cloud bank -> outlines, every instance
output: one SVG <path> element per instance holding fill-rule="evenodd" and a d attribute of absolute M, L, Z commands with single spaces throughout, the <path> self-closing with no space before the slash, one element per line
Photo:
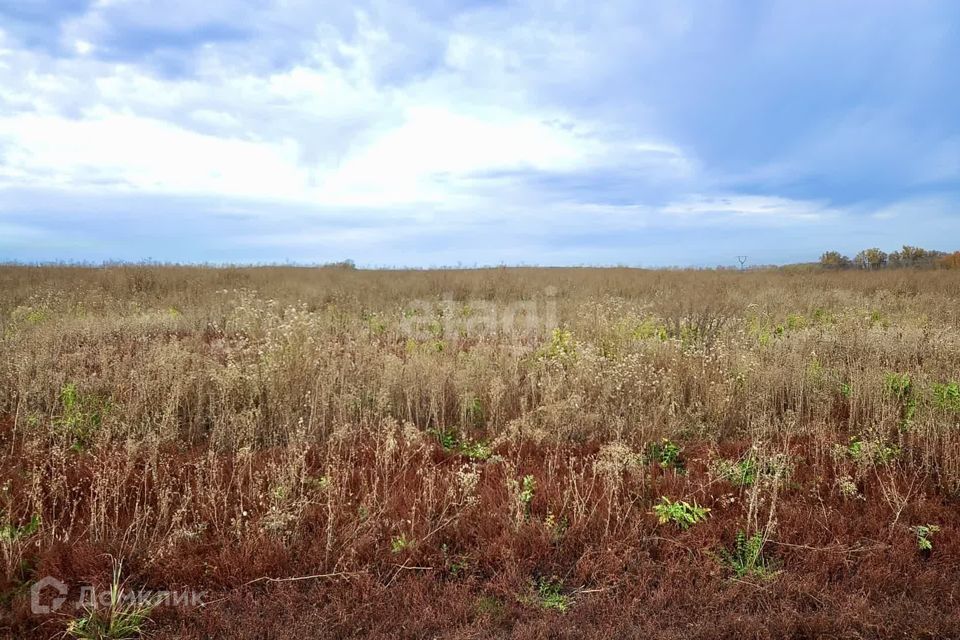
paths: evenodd
<path fill-rule="evenodd" d="M 810 260 L 829 247 L 849 251 L 873 244 L 891 248 L 904 242 L 939 248 L 960 232 L 960 85 L 952 65 L 960 56 L 960 8 L 951 2 L 864 5 L 850 2 L 667 2 L 659 3 L 475 2 L 361 3 L 103 0 L 0 1 L 0 260 L 332 261 L 349 257 L 364 265 L 524 264 L 732 264 L 739 253 L 758 263 Z"/>

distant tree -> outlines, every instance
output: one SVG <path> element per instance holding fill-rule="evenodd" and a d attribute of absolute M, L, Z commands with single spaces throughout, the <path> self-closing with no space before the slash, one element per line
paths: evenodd
<path fill-rule="evenodd" d="M 932 266 L 936 259 L 945 255 L 941 252 L 928 250 L 922 248 L 904 245 L 900 251 L 896 251 L 890 254 L 888 262 L 890 267 L 927 267 Z"/>
<path fill-rule="evenodd" d="M 857 254 L 854 259 L 854 263 L 857 267 L 865 269 L 878 269 L 887 265 L 888 259 L 888 254 L 878 248 L 870 248 L 862 251 Z"/>
<path fill-rule="evenodd" d="M 960 250 L 952 253 L 944 255 L 937 260 L 937 265 L 944 268 L 953 269 L 960 269 Z"/>
<path fill-rule="evenodd" d="M 827 251 L 820 257 L 820 264 L 823 268 L 832 269 L 843 269 L 851 266 L 851 260 L 847 257 L 836 251 Z"/>
<path fill-rule="evenodd" d="M 327 263 L 320 265 L 320 268 L 329 269 L 354 270 L 356 269 L 356 265 L 352 259 L 347 259 L 337 262 Z"/>

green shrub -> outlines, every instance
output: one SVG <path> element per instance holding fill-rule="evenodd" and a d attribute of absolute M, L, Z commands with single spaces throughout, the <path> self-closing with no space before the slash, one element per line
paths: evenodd
<path fill-rule="evenodd" d="M 864 440 L 857 436 L 853 436 L 845 449 L 845 454 L 858 463 L 871 462 L 877 464 L 887 464 L 899 458 L 901 454 L 901 450 L 898 445 L 886 443 L 878 439 L 868 439 Z"/>
<path fill-rule="evenodd" d="M 758 472 L 756 462 L 751 456 L 745 459 L 736 461 L 724 459 L 718 459 L 712 462 L 711 467 L 711 472 L 714 476 L 728 481 L 739 486 L 750 486 L 756 481 Z"/>
<path fill-rule="evenodd" d="M 931 388 L 934 405 L 943 411 L 960 412 L 960 385 L 956 382 L 950 382 L 946 383 L 934 383 Z"/>
<path fill-rule="evenodd" d="M 901 404 L 901 428 L 908 427 L 916 412 L 917 406 L 917 400 L 915 395 L 913 382 L 908 374 L 888 373 L 885 378 L 884 386 L 890 395 Z"/>
<path fill-rule="evenodd" d="M 650 443 L 647 448 L 646 455 L 647 462 L 657 462 L 661 468 L 667 469 L 672 468 L 678 470 L 684 470 L 684 463 L 681 457 L 682 449 L 679 445 L 664 437 L 660 442 Z"/>
<path fill-rule="evenodd" d="M 559 328 L 555 328 L 552 332 L 549 344 L 542 351 L 542 355 L 546 358 L 552 360 L 567 360 L 576 359 L 577 351 L 571 332 L 567 330 Z"/>
<path fill-rule="evenodd" d="M 792 330 L 801 329 L 807 326 L 807 321 L 802 315 L 798 314 L 790 314 L 787 316 L 786 325 L 787 329 Z"/>
<path fill-rule="evenodd" d="M 672 523 L 681 529 L 685 530 L 696 524 L 705 520 L 711 509 L 702 507 L 695 502 L 692 505 L 684 501 L 673 502 L 669 498 L 664 496 L 659 504 L 653 507 L 653 511 L 661 524 Z"/>
<path fill-rule="evenodd" d="M 641 340 L 655 339 L 661 341 L 668 341 L 669 335 L 666 326 L 652 319 L 645 319 L 633 329 L 632 334 L 634 338 Z"/>
<path fill-rule="evenodd" d="M 458 451 L 466 457 L 472 460 L 480 461 L 488 459 L 492 455 L 493 451 L 488 443 L 481 441 L 477 441 L 465 440 L 459 444 Z"/>
<path fill-rule="evenodd" d="M 104 414 L 109 407 L 108 403 L 102 401 L 95 397 L 81 395 L 75 383 L 68 383 L 61 388 L 60 399 L 61 410 L 59 419 L 55 421 L 55 428 L 69 441 L 71 449 L 75 451 L 83 451 L 89 448 L 101 426 Z"/>
<path fill-rule="evenodd" d="M 100 608 L 94 605 L 87 607 L 82 615 L 70 621 L 64 635 L 79 640 L 134 640 L 141 637 L 155 603 L 143 602 L 128 598 L 124 591 L 120 576 L 122 565 L 117 564 L 114 569 L 109 602 L 105 608 Z"/>
<path fill-rule="evenodd" d="M 853 389 L 852 385 L 846 382 L 839 382 L 839 391 L 842 396 L 847 399 L 851 398 L 853 394 Z"/>
<path fill-rule="evenodd" d="M 446 451 L 459 453 L 464 456 L 472 460 L 482 461 L 487 459 L 492 455 L 493 451 L 490 445 L 486 441 L 473 440 L 466 438 L 462 439 L 455 429 L 441 429 L 432 431 L 441 447 Z"/>
<path fill-rule="evenodd" d="M 739 579 L 749 575 L 763 576 L 767 571 L 767 564 L 763 554 L 765 540 L 762 533 L 757 532 L 748 537 L 742 530 L 737 532 L 732 550 L 722 549 L 719 555 L 722 563 L 732 570 Z"/>
<path fill-rule="evenodd" d="M 564 585 L 560 578 L 552 577 L 539 579 L 536 584 L 537 600 L 540 606 L 545 609 L 550 609 L 564 612 L 568 610 L 572 603 L 571 597 L 563 593 Z"/>
<path fill-rule="evenodd" d="M 27 524 L 18 526 L 11 523 L 0 525 L 0 541 L 10 542 L 26 538 L 34 534 L 39 530 L 41 523 L 41 517 L 35 513 Z"/>
<path fill-rule="evenodd" d="M 911 528 L 916 537 L 918 548 L 921 552 L 928 553 L 932 551 L 933 547 L 932 539 L 935 533 L 939 532 L 940 528 L 938 525 L 927 524 L 925 525 L 917 525 Z"/>
<path fill-rule="evenodd" d="M 894 397 L 899 400 L 903 400 L 909 397 L 912 393 L 913 386 L 911 378 L 908 374 L 888 373 L 885 375 L 884 385 L 887 391 Z"/>
<path fill-rule="evenodd" d="M 395 554 L 400 553 L 404 551 L 410 547 L 410 543 L 406 537 L 402 534 L 395 536 L 391 539 L 391 552 Z"/>

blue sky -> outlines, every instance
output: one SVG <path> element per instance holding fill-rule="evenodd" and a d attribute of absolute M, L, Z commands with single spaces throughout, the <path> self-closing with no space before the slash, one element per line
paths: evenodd
<path fill-rule="evenodd" d="M 0 0 L 0 260 L 35 261 L 323 262 L 347 259 L 371 266 L 526 264 L 730 265 L 743 253 L 755 264 L 814 260 L 826 249 L 895 248 L 906 243 L 944 250 L 960 250 L 960 2 L 731 1 L 491 2 L 358 2 L 194 0 Z"/>

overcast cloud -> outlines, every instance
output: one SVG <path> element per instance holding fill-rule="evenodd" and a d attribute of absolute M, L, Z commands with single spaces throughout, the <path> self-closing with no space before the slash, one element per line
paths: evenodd
<path fill-rule="evenodd" d="M 446 2 L 186 1 L 164 0 L 0 0 L 0 260 L 166 260 L 198 262 L 329 261 L 351 258 L 361 265 L 544 264 L 735 265 L 738 253 L 763 263 L 814 260 L 826 249 L 895 248 L 905 242 L 944 250 L 960 248 L 960 4 L 953 2 Z"/>

